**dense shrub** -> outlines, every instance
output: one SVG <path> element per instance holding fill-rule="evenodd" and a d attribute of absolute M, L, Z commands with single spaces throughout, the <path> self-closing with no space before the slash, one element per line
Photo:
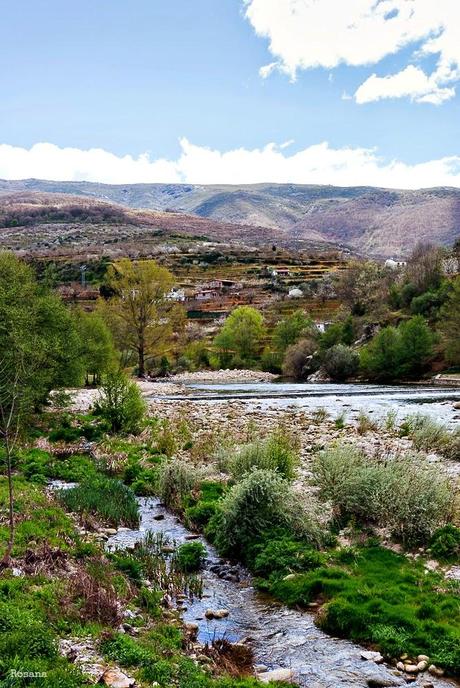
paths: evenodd
<path fill-rule="evenodd" d="M 228 461 L 228 469 L 235 480 L 238 480 L 249 471 L 254 468 L 276 471 L 285 478 L 291 480 L 294 476 L 295 468 L 299 460 L 298 454 L 294 445 L 294 441 L 290 438 L 288 434 L 278 431 L 263 441 L 257 441 L 246 445 L 237 450 L 234 456 Z"/>
<path fill-rule="evenodd" d="M 100 390 L 100 395 L 95 405 L 95 412 L 108 422 L 112 433 L 138 434 L 142 427 L 146 411 L 146 404 L 136 383 L 130 380 L 123 374 L 119 372 L 106 375 Z"/>
<path fill-rule="evenodd" d="M 319 453 L 315 458 L 313 466 L 314 478 L 320 489 L 320 497 L 331 502 L 337 517 L 343 520 L 352 517 L 363 523 L 374 523 L 387 527 L 406 544 L 426 543 L 434 530 L 445 523 L 450 514 L 452 503 L 452 490 L 448 482 L 434 468 L 418 455 L 398 457 L 384 461 L 369 457 L 355 448 L 344 445 L 330 448 Z"/>
<path fill-rule="evenodd" d="M 318 529 L 310 524 L 300 504 L 295 498 L 288 483 L 275 471 L 256 469 L 246 474 L 240 482 L 233 486 L 220 503 L 219 509 L 209 524 L 208 532 L 213 535 L 215 544 L 221 553 L 246 558 L 249 550 L 262 538 L 264 533 L 275 528 L 286 528 L 293 531 L 303 531 L 304 536 L 314 540 L 318 537 Z"/>
<path fill-rule="evenodd" d="M 359 357 L 357 353 L 344 344 L 337 344 L 331 348 L 324 354 L 323 365 L 327 373 L 332 380 L 341 382 L 356 374 L 359 366 Z"/>
<path fill-rule="evenodd" d="M 81 513 L 93 514 L 114 525 L 124 525 L 134 527 L 139 524 L 138 505 L 133 491 L 118 480 L 111 478 L 101 476 L 85 481 L 76 487 L 59 492 L 60 499 L 69 510 Z"/>
<path fill-rule="evenodd" d="M 174 562 L 174 567 L 178 570 L 185 573 L 191 573 L 199 571 L 202 568 L 206 554 L 206 550 L 203 544 L 198 541 L 181 544 L 175 553 Z"/>
<path fill-rule="evenodd" d="M 174 509 L 182 509 L 184 498 L 190 495 L 191 491 L 197 484 L 200 478 L 199 471 L 187 462 L 177 459 L 173 459 L 163 462 L 159 469 L 158 482 L 158 493 L 163 503 L 167 506 Z"/>
<path fill-rule="evenodd" d="M 319 567 L 324 557 L 309 544 L 292 538 L 287 535 L 283 537 L 268 538 L 264 544 L 256 546 L 254 553 L 254 560 L 251 568 L 256 575 L 268 579 L 272 581 L 292 573 L 310 570 Z"/>
<path fill-rule="evenodd" d="M 311 338 L 303 338 L 286 349 L 282 366 L 282 371 L 284 376 L 298 380 L 305 379 L 311 373 L 318 369 L 319 363 L 315 358 L 314 354 L 317 348 L 317 343 L 315 339 Z"/>
<path fill-rule="evenodd" d="M 440 559 L 451 560 L 460 560 L 460 528 L 459 528 L 451 524 L 449 524 L 435 531 L 430 542 L 430 550 L 433 556 Z"/>

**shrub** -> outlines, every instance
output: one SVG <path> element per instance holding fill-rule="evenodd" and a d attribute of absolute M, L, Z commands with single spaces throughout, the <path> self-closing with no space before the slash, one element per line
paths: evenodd
<path fill-rule="evenodd" d="M 460 528 L 459 528 L 451 524 L 449 524 L 441 528 L 437 529 L 434 533 L 430 542 L 430 550 L 433 556 L 440 559 L 447 560 L 458 560 L 460 557 Z"/>
<path fill-rule="evenodd" d="M 60 499 L 69 510 L 81 513 L 87 513 L 96 515 L 113 525 L 137 526 L 139 522 L 138 505 L 133 491 L 118 480 L 102 476 L 84 482 L 73 488 L 59 491 Z"/>
<path fill-rule="evenodd" d="M 298 463 L 298 455 L 295 450 L 293 440 L 285 433 L 278 431 L 264 441 L 258 441 L 244 446 L 236 451 L 234 458 L 230 460 L 229 465 L 230 472 L 235 480 L 239 479 L 249 471 L 254 468 L 276 471 L 286 479 L 291 480 L 294 476 L 295 468 Z"/>
<path fill-rule="evenodd" d="M 370 431 L 374 431 L 377 429 L 377 425 L 370 417 L 370 416 L 361 411 L 358 415 L 357 422 L 357 430 L 358 434 L 363 435 Z"/>
<path fill-rule="evenodd" d="M 121 372 L 107 374 L 101 387 L 99 397 L 95 404 L 95 412 L 108 422 L 112 433 L 138 434 L 142 427 L 146 411 L 146 404 L 136 383 L 130 380 Z"/>
<path fill-rule="evenodd" d="M 323 556 L 309 544 L 293 539 L 287 535 L 286 536 L 268 540 L 264 545 L 258 545 L 255 549 L 255 555 L 254 562 L 251 568 L 255 574 L 272 580 L 283 577 L 291 573 L 311 570 L 320 566 Z"/>
<path fill-rule="evenodd" d="M 323 365 L 327 373 L 332 380 L 341 382 L 356 374 L 359 366 L 359 357 L 357 353 L 344 344 L 337 344 L 331 348 L 324 354 Z"/>
<path fill-rule="evenodd" d="M 319 365 L 318 361 L 315 359 L 314 354 L 317 348 L 316 340 L 312 338 L 303 338 L 294 344 L 290 345 L 286 350 L 283 361 L 282 370 L 284 376 L 298 380 L 305 379 L 311 373 L 318 369 Z"/>
<path fill-rule="evenodd" d="M 208 532 L 213 532 L 215 544 L 221 553 L 246 559 L 250 548 L 263 538 L 263 534 L 275 528 L 285 528 L 304 532 L 305 536 L 314 540 L 318 535 L 317 530 L 307 521 L 300 505 L 294 496 L 287 482 L 276 471 L 255 469 L 245 475 L 239 483 L 232 487 L 220 503 L 219 509 L 208 526 Z"/>
<path fill-rule="evenodd" d="M 314 458 L 313 469 L 315 482 L 320 488 L 320 496 L 331 502 L 336 515 L 341 519 L 353 517 L 362 523 L 374 522 L 387 527 L 407 545 L 427 542 L 435 528 L 444 524 L 449 516 L 452 504 L 452 490 L 446 480 L 420 456 L 412 455 L 394 458 L 385 462 L 369 457 L 355 448 L 344 445 L 330 448 L 321 452 Z"/>
<path fill-rule="evenodd" d="M 190 495 L 191 491 L 198 484 L 200 477 L 196 468 L 184 461 L 177 459 L 171 459 L 163 462 L 159 469 L 158 482 L 158 493 L 163 503 L 167 506 L 174 509 L 182 509 L 184 498 Z"/>
<path fill-rule="evenodd" d="M 425 451 L 436 451 L 448 458 L 456 460 L 460 460 L 460 430 L 449 430 L 446 426 L 432 418 L 418 414 L 407 417 L 401 427 L 401 433 L 409 435 L 417 449 Z"/>
<path fill-rule="evenodd" d="M 201 542 L 197 541 L 182 544 L 176 551 L 174 561 L 174 567 L 178 570 L 184 573 L 191 573 L 199 571 L 202 568 L 206 554 L 206 550 L 204 546 Z"/>

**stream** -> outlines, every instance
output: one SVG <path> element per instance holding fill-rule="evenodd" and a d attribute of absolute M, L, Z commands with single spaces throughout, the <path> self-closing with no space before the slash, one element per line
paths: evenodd
<path fill-rule="evenodd" d="M 304 688 L 322 688 L 384 686 L 406 685 L 405 678 L 395 675 L 393 668 L 363 660 L 360 655 L 363 648 L 348 641 L 331 637 L 316 628 L 312 614 L 284 607 L 272 599 L 257 592 L 252 585 L 250 576 L 243 569 L 231 567 L 227 571 L 228 580 L 222 579 L 222 561 L 212 547 L 200 537 L 207 550 L 207 558 L 203 576 L 203 597 L 188 600 L 183 616 L 184 621 L 199 624 L 198 640 L 203 643 L 224 637 L 231 642 L 248 642 L 254 651 L 255 663 L 265 665 L 267 669 L 288 668 L 293 671 L 295 681 Z M 110 549 L 131 547 L 149 531 L 162 533 L 178 545 L 196 536 L 184 527 L 176 516 L 161 505 L 157 498 L 139 498 L 141 522 L 137 530 L 121 529 L 107 541 L 106 546 Z M 440 688 L 450 688 L 460 685 L 448 680 L 435 678 L 426 673 L 418 675 L 412 685 Z M 204 616 L 207 609 L 226 609 L 229 613 L 228 617 L 220 620 L 209 620 Z"/>

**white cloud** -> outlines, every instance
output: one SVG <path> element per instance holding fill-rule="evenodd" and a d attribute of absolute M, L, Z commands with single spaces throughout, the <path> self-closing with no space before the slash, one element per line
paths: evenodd
<path fill-rule="evenodd" d="M 0 178 L 9 179 L 39 178 L 64 181 L 75 180 L 115 183 L 183 182 L 200 184 L 223 183 L 236 184 L 266 182 L 347 185 L 369 185 L 399 188 L 415 188 L 437 186 L 460 186 L 460 156 L 453 156 L 411 165 L 398 161 L 383 161 L 375 150 L 363 148 L 331 148 L 325 141 L 290 154 L 284 146 L 271 143 L 260 149 L 236 149 L 224 152 L 193 144 L 184 138 L 181 142 L 181 153 L 177 160 L 153 159 L 146 153 L 134 159 L 131 155 L 120 157 L 101 149 L 82 150 L 73 148 L 61 148 L 49 143 L 39 143 L 28 149 L 0 144 Z"/>
<path fill-rule="evenodd" d="M 269 40 L 269 50 L 277 60 L 260 71 L 265 78 L 275 69 L 283 70 L 294 81 L 298 70 L 320 67 L 332 69 L 341 64 L 356 66 L 376 65 L 386 56 L 396 54 L 403 48 L 418 47 L 410 61 L 436 56 L 436 66 L 430 75 L 418 67 L 405 65 L 401 71 L 391 75 L 373 75 L 356 91 L 356 100 L 360 103 L 392 97 L 408 97 L 416 101 L 438 104 L 454 96 L 456 91 L 452 84 L 460 80 L 460 0 L 244 0 L 246 16 L 257 34 Z"/>

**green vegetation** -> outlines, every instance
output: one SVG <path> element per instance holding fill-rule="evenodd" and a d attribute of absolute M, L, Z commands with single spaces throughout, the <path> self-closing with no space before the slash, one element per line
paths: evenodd
<path fill-rule="evenodd" d="M 248 472 L 255 468 L 275 471 L 288 480 L 293 479 L 295 469 L 299 461 L 298 453 L 295 448 L 295 444 L 286 429 L 280 429 L 262 441 L 256 441 L 238 448 L 229 448 L 224 462 L 230 475 L 236 480 Z"/>
<path fill-rule="evenodd" d="M 186 573 L 193 573 L 198 571 L 202 568 L 206 554 L 206 550 L 204 546 L 201 542 L 191 542 L 182 544 L 176 551 L 174 562 L 174 566 L 180 571 Z"/>
<path fill-rule="evenodd" d="M 216 352 L 217 364 L 221 367 L 239 368 L 244 367 L 255 367 L 261 352 L 262 341 L 265 334 L 265 329 L 262 313 L 249 306 L 241 306 L 231 312 L 214 341 L 214 347 Z"/>
<path fill-rule="evenodd" d="M 110 372 L 105 377 L 102 384 L 99 397 L 95 405 L 95 413 L 107 422 L 112 433 L 138 434 L 142 427 L 147 408 L 138 386 L 121 372 Z"/>
<path fill-rule="evenodd" d="M 359 366 L 359 357 L 357 353 L 344 344 L 336 344 L 326 351 L 324 355 L 323 362 L 324 369 L 332 380 L 342 382 L 353 376 L 357 373 Z"/>
<path fill-rule="evenodd" d="M 133 527 L 139 524 L 138 507 L 133 491 L 118 480 L 100 475 L 96 478 L 85 480 L 78 486 L 60 491 L 60 500 L 69 510 L 77 512 L 83 515 L 92 514 L 115 526 L 121 525 Z"/>

